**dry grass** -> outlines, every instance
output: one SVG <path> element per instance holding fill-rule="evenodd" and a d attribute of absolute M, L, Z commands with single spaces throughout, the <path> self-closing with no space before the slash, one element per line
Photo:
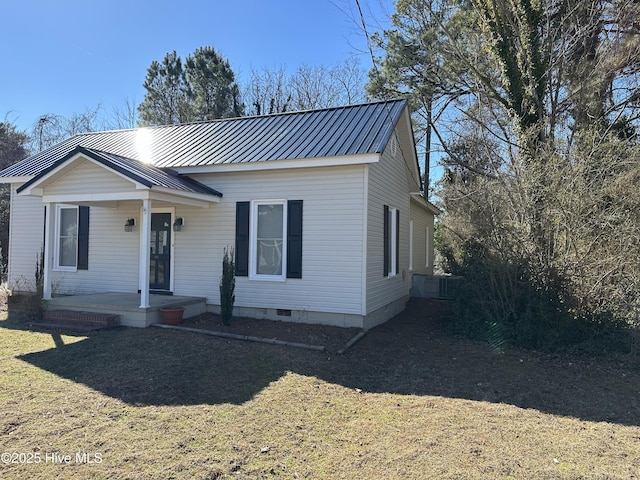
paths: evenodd
<path fill-rule="evenodd" d="M 0 465 L 0 477 L 8 479 L 37 478 L 182 479 L 309 478 L 594 479 L 640 479 L 640 372 L 631 358 L 608 362 L 513 351 L 495 353 L 486 345 L 446 337 L 423 311 L 434 306 L 414 304 L 408 313 L 374 330 L 343 356 L 155 329 L 118 329 L 77 337 L 34 332 L 24 329 L 18 316 L 10 312 L 0 326 L 0 452 L 39 453 L 41 464 Z M 75 462 L 76 452 L 99 453 L 100 464 Z M 73 456 L 70 464 L 45 463 L 45 455 L 56 453 Z"/>

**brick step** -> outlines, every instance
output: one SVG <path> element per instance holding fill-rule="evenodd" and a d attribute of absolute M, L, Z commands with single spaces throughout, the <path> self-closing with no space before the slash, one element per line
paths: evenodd
<path fill-rule="evenodd" d="M 69 330 L 83 332 L 113 327 L 120 325 L 120 315 L 92 312 L 87 312 L 64 310 L 47 310 L 43 312 L 42 321 L 33 324 L 43 328 L 49 328 L 63 330 Z"/>

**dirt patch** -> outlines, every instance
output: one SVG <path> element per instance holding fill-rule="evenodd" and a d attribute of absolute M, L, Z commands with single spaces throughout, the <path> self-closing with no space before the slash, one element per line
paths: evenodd
<path fill-rule="evenodd" d="M 234 317 L 230 326 L 224 325 L 220 316 L 211 312 L 197 316 L 188 318 L 182 322 L 180 326 L 227 333 L 238 335 L 259 337 L 269 339 L 274 339 L 289 342 L 323 346 L 330 352 L 334 353 L 344 348 L 350 340 L 362 330 L 355 328 L 345 328 L 332 326 L 300 323 L 243 317 Z"/>
<path fill-rule="evenodd" d="M 230 326 L 224 325 L 220 316 L 212 313 L 206 313 L 201 315 L 188 318 L 182 322 L 180 326 L 228 333 L 274 339 L 290 342 L 324 346 L 328 352 L 333 353 L 343 350 L 349 341 L 364 330 L 361 329 L 261 319 L 245 317 L 234 317 Z M 442 334 L 444 325 L 451 314 L 449 303 L 444 301 L 421 299 L 411 299 L 403 313 L 386 323 L 371 330 L 379 338 L 383 338 L 387 348 L 402 347 L 407 338 L 415 342 L 435 338 Z M 373 345 L 374 350 L 379 349 L 380 345 Z M 377 351 L 371 351 L 373 356 Z M 361 349 L 370 347 L 358 347 Z"/>

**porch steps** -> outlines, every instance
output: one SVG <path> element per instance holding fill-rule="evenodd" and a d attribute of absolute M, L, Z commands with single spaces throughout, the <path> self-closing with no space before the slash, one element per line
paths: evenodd
<path fill-rule="evenodd" d="M 45 329 L 57 330 L 81 333 L 113 327 L 120 325 L 121 316 L 115 314 L 91 312 L 66 310 L 44 310 L 42 321 L 34 322 L 33 326 Z"/>

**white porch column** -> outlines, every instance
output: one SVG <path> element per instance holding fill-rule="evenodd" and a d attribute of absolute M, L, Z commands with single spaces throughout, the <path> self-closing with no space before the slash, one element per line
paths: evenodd
<path fill-rule="evenodd" d="M 43 253 L 44 258 L 43 267 L 43 300 L 51 300 L 52 296 L 52 280 L 51 278 L 52 262 L 55 228 L 55 218 L 56 210 L 55 203 L 45 203 L 45 210 L 44 242 Z"/>
<path fill-rule="evenodd" d="M 140 301 L 140 308 L 148 308 L 150 305 L 149 297 L 150 263 L 150 240 L 152 204 L 152 200 L 148 199 L 144 199 L 142 205 L 140 233 L 140 238 L 139 281 L 141 294 Z"/>

